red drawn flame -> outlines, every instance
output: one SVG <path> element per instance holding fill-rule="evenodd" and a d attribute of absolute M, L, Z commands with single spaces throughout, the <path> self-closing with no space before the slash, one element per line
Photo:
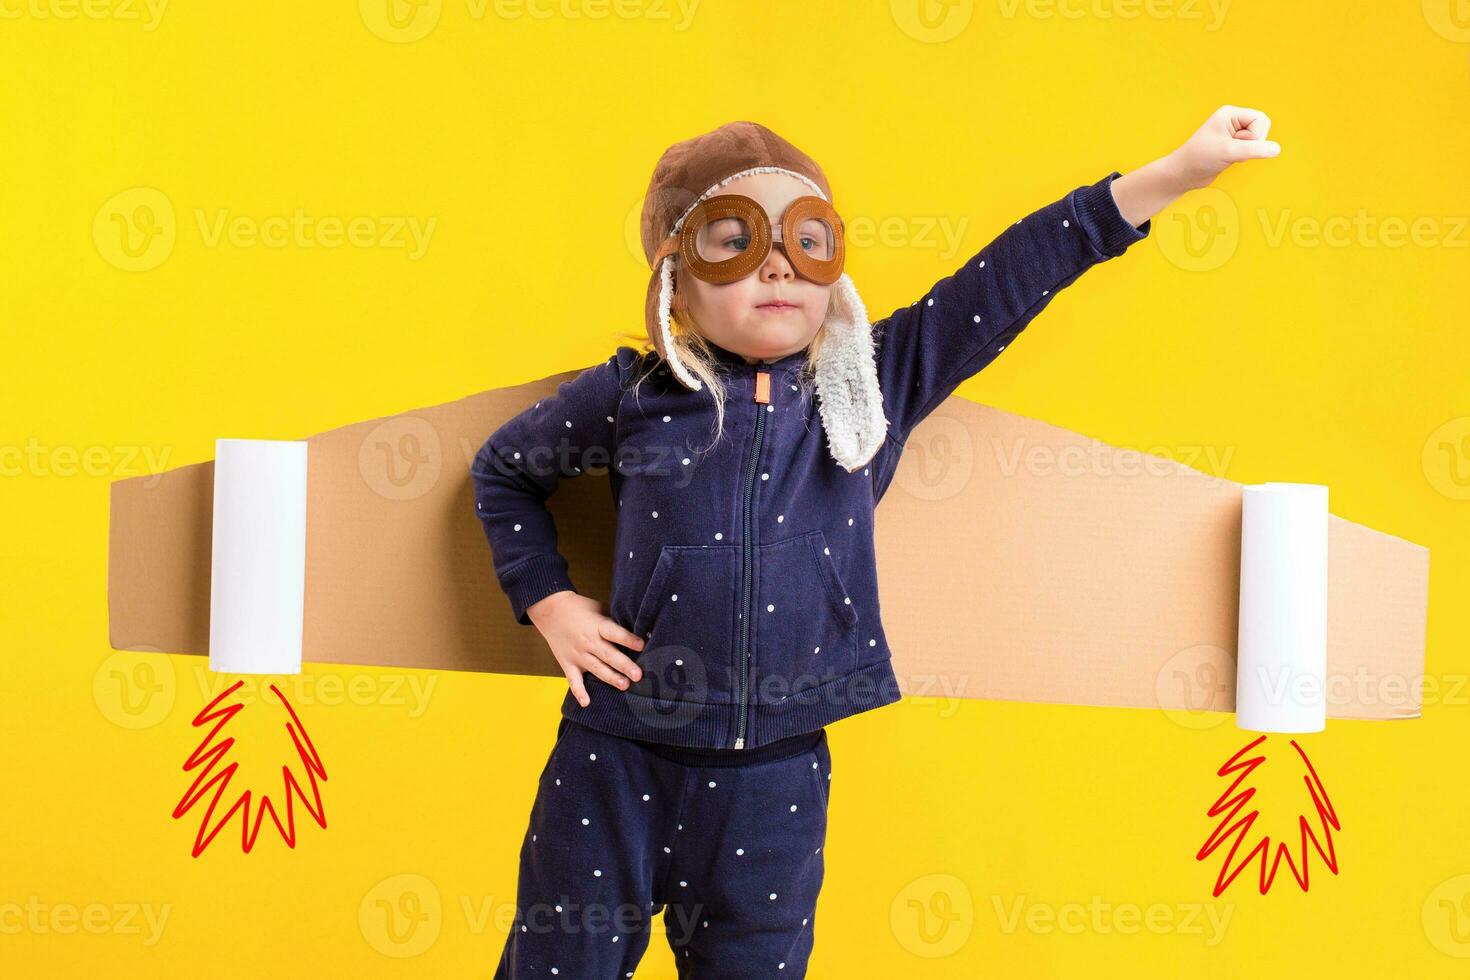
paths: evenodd
<path fill-rule="evenodd" d="M 240 764 L 234 761 L 215 773 L 215 766 L 228 755 L 235 741 L 232 736 L 211 747 L 214 737 L 245 706 L 238 702 L 216 711 L 216 706 L 242 685 L 243 681 L 237 681 L 200 710 L 191 723 L 196 728 L 219 719 L 183 765 L 185 773 L 205 765 L 173 811 L 173 818 L 181 818 L 213 789 L 213 793 L 193 844 L 192 856 L 198 857 L 237 812 L 241 812 L 242 850 L 248 854 L 253 847 L 264 816 L 268 813 L 287 846 L 295 849 L 294 798 L 299 795 L 306 810 L 321 828 L 327 827 L 317 778 L 326 781 L 327 776 L 318 754 L 298 716 L 283 693 L 273 683 L 268 687 L 280 700 L 292 719 L 286 727 L 306 772 L 311 791 L 310 801 L 289 765 L 282 766 L 286 808 L 284 827 L 270 797 L 262 793 L 253 828 L 250 823 L 252 792 L 246 788 L 210 830 L 212 817 Z"/>
<path fill-rule="evenodd" d="M 1267 861 L 1273 852 L 1270 836 L 1264 836 L 1235 864 L 1235 858 L 1260 812 L 1255 808 L 1242 815 L 1256 791 L 1253 787 L 1233 796 L 1242 782 L 1266 759 L 1264 753 L 1241 762 L 1243 756 L 1266 739 L 1264 734 L 1240 749 L 1216 773 L 1222 777 L 1240 769 L 1233 783 L 1209 809 L 1208 816 L 1221 818 L 1220 823 L 1195 856 L 1203 862 L 1229 838 L 1234 837 L 1214 886 L 1213 897 L 1219 897 L 1241 871 L 1259 856 L 1259 893 L 1267 894 L 1283 858 L 1303 892 L 1309 890 L 1309 841 L 1333 875 L 1339 873 L 1332 837 L 1332 830 L 1341 831 L 1341 825 L 1320 779 L 1302 747 L 1293 739 L 1291 743 L 1308 770 L 1303 779 L 1313 803 L 1321 839 L 1304 813 L 1297 818 L 1301 834 L 1299 864 L 1285 842 L 1278 844 L 1268 870 Z"/>

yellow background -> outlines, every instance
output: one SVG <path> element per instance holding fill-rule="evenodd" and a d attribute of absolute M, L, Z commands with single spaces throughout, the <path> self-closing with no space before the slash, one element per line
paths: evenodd
<path fill-rule="evenodd" d="M 187 784 L 179 765 L 198 739 L 188 721 L 222 684 L 196 657 L 113 654 L 106 638 L 108 482 L 210 458 L 215 437 L 291 438 L 593 363 L 640 330 L 645 271 L 633 223 L 655 159 L 668 144 L 739 117 L 764 121 L 822 162 L 854 239 L 848 266 L 874 318 L 916 298 L 1016 218 L 1080 185 L 1170 151 L 1225 101 L 1264 109 L 1283 156 L 1239 167 L 1157 218 L 1154 237 L 1080 280 L 961 394 L 1127 446 L 1174 456 L 1215 452 L 1215 476 L 1327 483 L 1333 512 L 1432 548 L 1427 670 L 1440 689 L 1411 723 L 1338 722 L 1304 741 L 1343 821 L 1336 878 L 1315 862 L 1307 895 L 1285 876 L 1263 897 L 1244 879 L 1211 900 L 1216 862 L 1196 862 L 1221 763 L 1249 738 L 1229 717 L 980 701 L 910 701 L 834 725 L 831 826 L 812 977 L 1462 975 L 1470 949 L 1470 845 L 1466 845 L 1470 419 L 1467 325 L 1470 10 L 1463 4 L 1109 2 L 949 4 L 558 1 L 541 5 L 388 1 L 167 5 L 158 17 L 139 1 L 0 0 L 0 88 L 4 459 L 0 853 L 0 972 L 8 976 L 489 976 L 514 896 L 517 850 L 566 685 L 553 679 L 311 666 L 287 687 L 325 761 L 328 829 L 306 822 L 294 851 L 270 831 L 242 855 L 236 822 L 197 860 L 188 855 L 197 821 L 169 816 Z M 265 787 L 282 747 L 279 720 L 260 709 L 233 722 L 243 771 Z M 364 228 L 364 245 L 292 237 L 270 246 L 241 235 L 297 212 Z M 1262 793 L 1284 833 L 1302 788 L 1287 770 Z M 393 246 L 388 218 L 434 222 L 425 250 Z M 664 936 L 655 932 L 639 977 L 673 977 Z M 222 216 L 243 232 L 215 238 Z"/>

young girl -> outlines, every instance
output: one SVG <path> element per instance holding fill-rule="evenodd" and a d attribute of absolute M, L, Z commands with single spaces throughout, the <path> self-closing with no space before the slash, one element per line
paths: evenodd
<path fill-rule="evenodd" d="M 1065 285 L 1149 234 L 1149 218 L 1186 190 L 1206 186 L 1232 162 L 1279 153 L 1263 113 L 1226 105 L 1175 151 L 1127 175 L 1112 173 L 1022 218 L 914 303 L 872 324 L 844 267 L 843 226 L 822 168 L 793 145 L 756 122 L 733 122 L 668 148 L 656 166 L 642 213 L 642 242 L 652 268 L 645 313 L 649 342 L 642 351 L 623 346 L 496 430 L 479 450 L 473 469 L 476 505 L 516 620 L 539 629 L 570 684 L 521 848 L 516 915 L 496 977 L 631 978 L 660 908 L 681 978 L 802 977 L 812 948 L 832 771 L 824 725 L 900 699 L 879 608 L 872 519 L 911 431 L 961 383 L 993 360 Z M 574 590 L 545 501 L 562 479 L 606 466 L 617 513 L 609 607 Z"/>

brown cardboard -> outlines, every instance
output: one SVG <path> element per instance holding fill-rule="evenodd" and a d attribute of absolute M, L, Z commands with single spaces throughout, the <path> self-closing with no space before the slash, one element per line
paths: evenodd
<path fill-rule="evenodd" d="M 1186 710 L 1233 710 L 1242 486 L 1160 457 L 1120 449 L 1048 424 L 952 396 L 916 429 L 876 518 L 882 615 L 904 694 Z M 490 552 L 475 512 L 468 471 L 476 451 L 499 425 L 580 372 L 574 371 L 401 414 L 310 436 L 304 660 L 560 676 L 559 670 L 535 628 L 517 624 L 494 576 Z M 1332 515 L 1329 536 L 1329 717 L 1375 719 L 1419 717 L 1422 693 L 1428 588 L 1428 549 Z M 213 462 L 112 483 L 108 581 L 110 638 L 113 648 L 207 654 Z M 605 601 L 610 588 L 613 512 L 604 470 L 565 481 L 549 501 L 577 589 Z"/>

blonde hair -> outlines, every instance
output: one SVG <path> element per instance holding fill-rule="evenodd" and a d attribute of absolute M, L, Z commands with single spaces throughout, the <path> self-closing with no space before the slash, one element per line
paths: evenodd
<path fill-rule="evenodd" d="M 690 372 L 699 379 L 714 400 L 716 409 L 714 437 L 704 451 L 713 446 L 724 434 L 723 420 L 728 393 L 723 382 L 721 365 L 688 307 L 686 294 L 675 287 L 670 305 L 670 315 L 673 352 Z M 826 333 L 825 321 L 806 349 L 806 358 L 798 381 L 809 391 L 813 390 L 818 362 Z M 663 365 L 663 359 L 657 355 L 657 349 L 651 337 L 626 335 L 641 342 L 641 351 L 650 367 L 637 378 L 632 389 L 635 395 L 643 380 Z M 684 271 L 676 266 L 675 273 L 676 280 Z"/>

